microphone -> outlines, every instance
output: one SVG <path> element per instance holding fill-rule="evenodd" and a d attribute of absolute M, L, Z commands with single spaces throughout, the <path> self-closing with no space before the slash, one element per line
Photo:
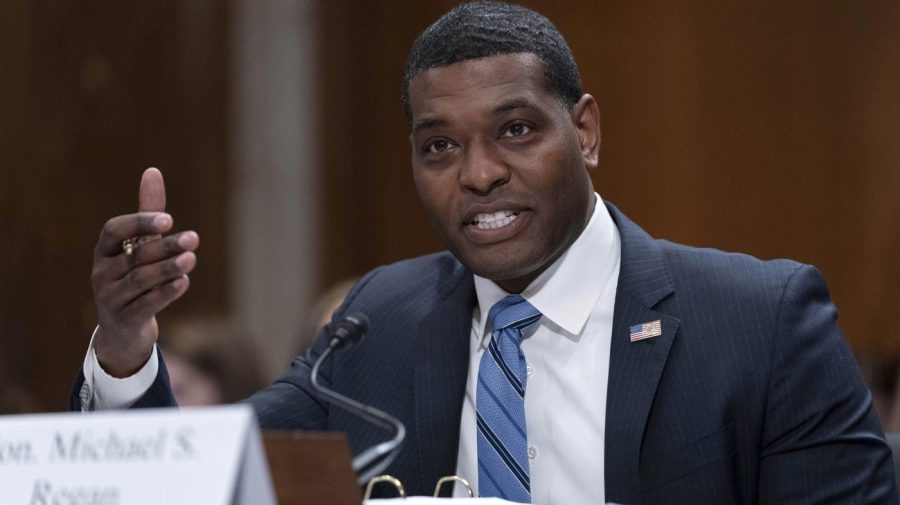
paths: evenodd
<path fill-rule="evenodd" d="M 369 322 L 367 317 L 363 313 L 356 312 L 347 316 L 336 324 L 332 333 L 332 338 L 328 346 L 335 350 L 340 350 L 345 347 L 351 348 L 360 342 L 364 336 L 368 333 L 369 327 Z"/>
<path fill-rule="evenodd" d="M 367 449 L 355 457 L 352 462 L 353 469 L 358 475 L 358 485 L 363 486 L 373 477 L 379 474 L 391 464 L 398 454 L 406 433 L 404 424 L 394 417 L 374 407 L 362 403 L 340 394 L 318 383 L 318 374 L 321 364 L 334 352 L 354 346 L 362 340 L 369 328 L 368 318 L 362 313 L 357 312 L 349 314 L 333 326 L 330 343 L 315 362 L 310 375 L 311 383 L 322 399 L 353 414 L 357 415 L 393 434 L 393 439 L 380 443 Z"/>

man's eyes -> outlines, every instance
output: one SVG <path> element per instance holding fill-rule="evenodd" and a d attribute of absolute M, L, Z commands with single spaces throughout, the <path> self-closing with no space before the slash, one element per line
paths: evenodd
<path fill-rule="evenodd" d="M 426 142 L 422 147 L 422 156 L 433 156 L 437 154 L 442 154 L 452 149 L 455 144 L 447 139 L 437 139 Z"/>
<path fill-rule="evenodd" d="M 507 137 L 516 137 L 528 134 L 532 131 L 528 125 L 521 123 L 513 123 L 507 127 L 502 136 Z"/>
<path fill-rule="evenodd" d="M 446 151 L 452 147 L 452 143 L 447 140 L 443 139 L 438 139 L 427 143 L 424 147 L 424 153 L 428 154 L 437 153 L 441 153 Z"/>
<path fill-rule="evenodd" d="M 425 143 L 422 149 L 423 154 L 427 155 L 432 154 L 441 154 L 451 149 L 456 145 L 451 141 L 446 139 L 438 138 Z M 532 132 L 532 127 L 524 123 L 517 122 L 508 125 L 502 133 L 501 137 L 511 138 L 512 137 L 520 137 L 528 134 Z"/>

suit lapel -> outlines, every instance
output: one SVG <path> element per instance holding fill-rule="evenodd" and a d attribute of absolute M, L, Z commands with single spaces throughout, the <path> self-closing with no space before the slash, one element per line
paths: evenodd
<path fill-rule="evenodd" d="M 414 387 L 416 432 L 422 485 L 429 493 L 439 477 L 455 474 L 459 442 L 460 419 L 467 378 L 472 311 L 475 301 L 474 286 L 471 275 L 455 260 L 452 271 L 439 288 L 440 295 L 430 314 L 424 321 L 417 343 Z"/>
<path fill-rule="evenodd" d="M 658 385 L 679 325 L 679 319 L 652 310 L 655 305 L 674 291 L 661 251 L 653 239 L 611 205 L 607 204 L 619 230 L 622 247 L 621 265 L 614 310 L 606 416 L 605 477 L 606 501 L 632 503 L 640 500 L 639 466 L 643 435 Z M 629 327 L 657 320 L 661 323 L 661 335 L 631 343 Z"/>

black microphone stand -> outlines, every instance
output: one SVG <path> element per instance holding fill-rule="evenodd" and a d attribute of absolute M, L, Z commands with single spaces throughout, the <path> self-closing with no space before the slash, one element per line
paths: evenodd
<path fill-rule="evenodd" d="M 380 410 L 340 394 L 320 384 L 318 380 L 318 374 L 321 364 L 336 350 L 340 350 L 345 343 L 358 341 L 368 329 L 368 321 L 363 314 L 352 314 L 339 324 L 349 320 L 355 327 L 341 334 L 339 326 L 329 345 L 322 353 L 315 362 L 310 375 L 312 385 L 323 399 L 336 406 L 361 417 L 393 434 L 391 439 L 371 447 L 355 457 L 352 462 L 353 469 L 358 475 L 358 485 L 364 485 L 373 477 L 379 474 L 391 464 L 398 454 L 406 433 L 405 426 L 399 420 Z M 360 320 L 362 324 L 355 325 L 354 317 Z M 358 335 L 347 335 L 354 332 Z"/>

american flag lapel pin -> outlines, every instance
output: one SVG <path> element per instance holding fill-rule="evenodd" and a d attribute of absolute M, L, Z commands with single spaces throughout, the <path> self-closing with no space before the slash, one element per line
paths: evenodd
<path fill-rule="evenodd" d="M 661 335 L 661 319 L 632 326 L 629 328 L 630 335 L 630 341 L 634 342 L 655 337 Z"/>

